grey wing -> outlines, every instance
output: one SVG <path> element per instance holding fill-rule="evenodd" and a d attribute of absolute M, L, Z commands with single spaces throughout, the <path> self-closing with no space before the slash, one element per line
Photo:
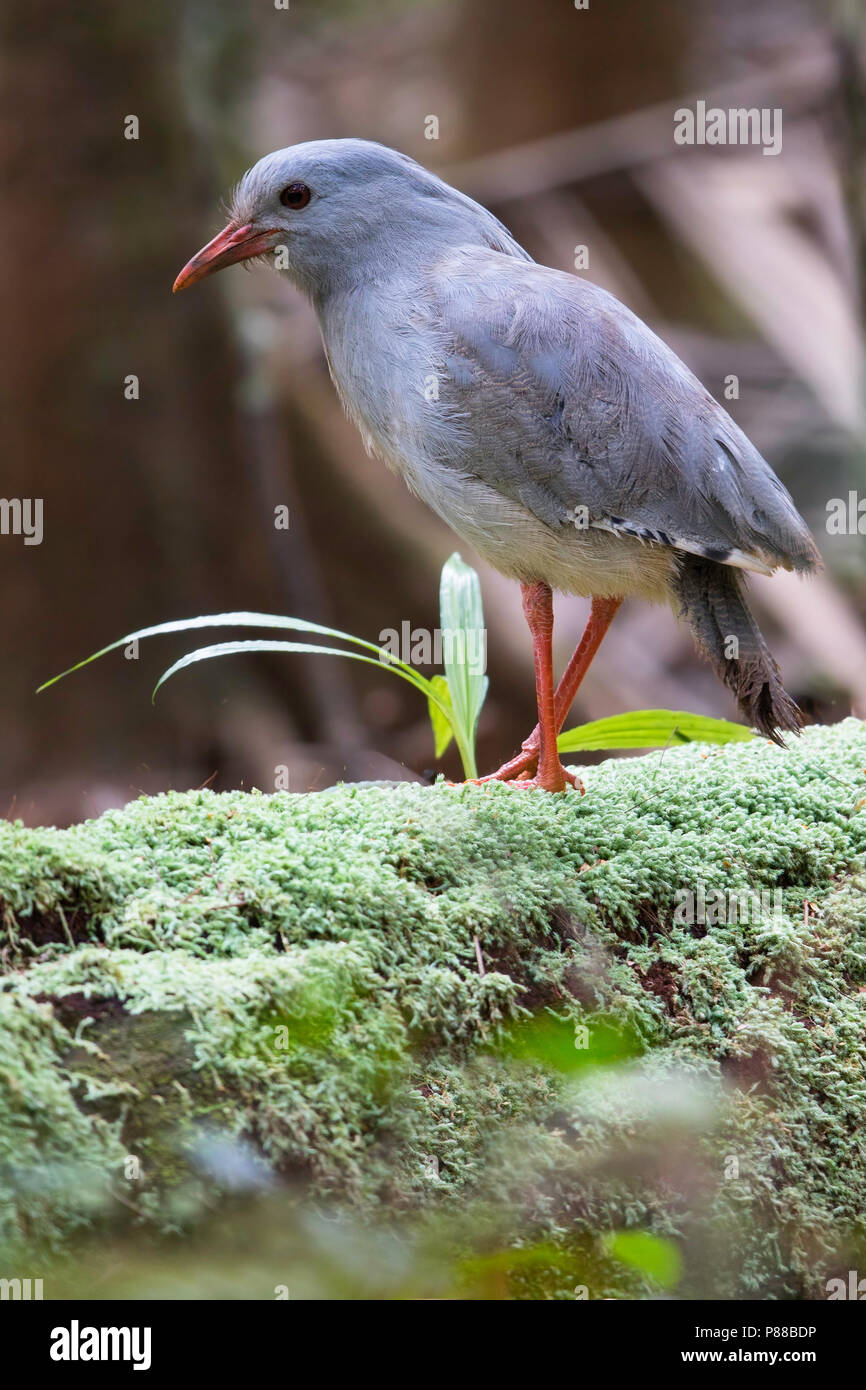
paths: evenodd
<path fill-rule="evenodd" d="M 738 426 L 667 346 L 646 325 L 609 294 L 581 279 L 489 252 L 471 252 L 444 277 L 436 310 L 448 399 L 465 438 L 458 466 L 525 507 L 550 528 L 584 524 L 766 573 L 778 566 L 807 570 L 820 563 L 814 543 L 787 490 Z"/>

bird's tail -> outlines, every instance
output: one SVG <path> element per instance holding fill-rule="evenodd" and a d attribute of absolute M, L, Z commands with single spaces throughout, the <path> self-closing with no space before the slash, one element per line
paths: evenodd
<path fill-rule="evenodd" d="M 783 687 L 779 669 L 766 644 L 747 603 L 743 581 L 735 570 L 713 560 L 686 555 L 674 590 L 680 604 L 680 615 L 689 623 L 698 648 L 709 661 L 720 678 L 733 692 L 747 721 L 775 743 L 782 744 L 778 730 L 799 732 L 804 722 L 802 713 Z"/>

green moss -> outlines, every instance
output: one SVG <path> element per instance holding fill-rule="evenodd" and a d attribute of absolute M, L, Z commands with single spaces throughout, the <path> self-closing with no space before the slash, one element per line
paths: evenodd
<path fill-rule="evenodd" d="M 830 729 L 811 729 L 787 752 L 760 741 L 714 749 L 692 746 L 581 770 L 588 792 L 548 798 L 505 787 L 342 787 L 308 796 L 171 792 L 63 831 L 0 824 L 0 890 L 6 939 L 0 989 L 0 1231 L 7 1247 L 69 1248 L 82 1227 L 189 1233 L 233 1184 L 201 1158 L 203 1136 L 222 1135 L 290 1191 L 403 1221 L 449 1249 L 451 1278 L 463 1251 L 479 1288 L 502 1280 L 517 1295 L 566 1297 L 588 1269 L 592 1296 L 627 1296 L 652 1284 L 606 1255 L 601 1235 L 627 1227 L 673 1239 L 685 1260 L 681 1296 L 788 1296 L 814 1292 L 863 1237 L 866 1094 L 866 726 L 851 719 Z M 513 1030 L 538 1012 L 588 1033 L 574 1055 Z M 683 921 L 683 893 L 724 896 L 722 920 Z M 775 903 L 739 919 L 741 902 L 777 892 Z M 549 1252 L 516 1260 L 515 1250 Z"/>

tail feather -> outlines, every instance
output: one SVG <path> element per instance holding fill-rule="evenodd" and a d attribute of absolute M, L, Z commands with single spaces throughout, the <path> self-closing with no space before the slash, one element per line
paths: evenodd
<path fill-rule="evenodd" d="M 802 712 L 784 689 L 779 668 L 768 648 L 747 603 L 744 583 L 736 570 L 714 561 L 689 555 L 684 558 L 675 586 L 675 592 L 680 604 L 680 615 L 689 623 L 697 646 L 735 696 L 742 712 L 750 724 L 775 743 L 783 745 L 778 730 L 799 733 L 804 723 Z"/>

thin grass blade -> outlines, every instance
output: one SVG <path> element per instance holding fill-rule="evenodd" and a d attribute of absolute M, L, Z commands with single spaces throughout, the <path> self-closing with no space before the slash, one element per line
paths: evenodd
<path fill-rule="evenodd" d="M 253 640 L 221 643 L 197 649 L 177 660 L 161 675 L 154 688 L 152 695 L 154 701 L 159 690 L 173 676 L 187 667 L 198 662 L 224 656 L 254 652 L 320 654 L 356 660 L 387 671 L 405 680 L 417 689 L 438 707 L 443 717 L 450 722 L 452 716 L 448 706 L 444 704 L 430 681 L 403 663 L 384 662 L 361 653 L 309 643 L 301 643 L 278 641 Z"/>
<path fill-rule="evenodd" d="M 60 680 L 103 656 L 128 644 L 148 637 L 183 632 L 212 627 L 245 627 L 272 628 L 303 632 L 342 640 L 369 651 L 381 653 L 382 663 L 412 672 L 412 668 L 387 651 L 345 632 L 302 620 L 276 615 L 244 611 L 239 611 L 182 620 L 175 620 L 143 628 L 129 633 L 38 686 L 37 694 Z"/>

